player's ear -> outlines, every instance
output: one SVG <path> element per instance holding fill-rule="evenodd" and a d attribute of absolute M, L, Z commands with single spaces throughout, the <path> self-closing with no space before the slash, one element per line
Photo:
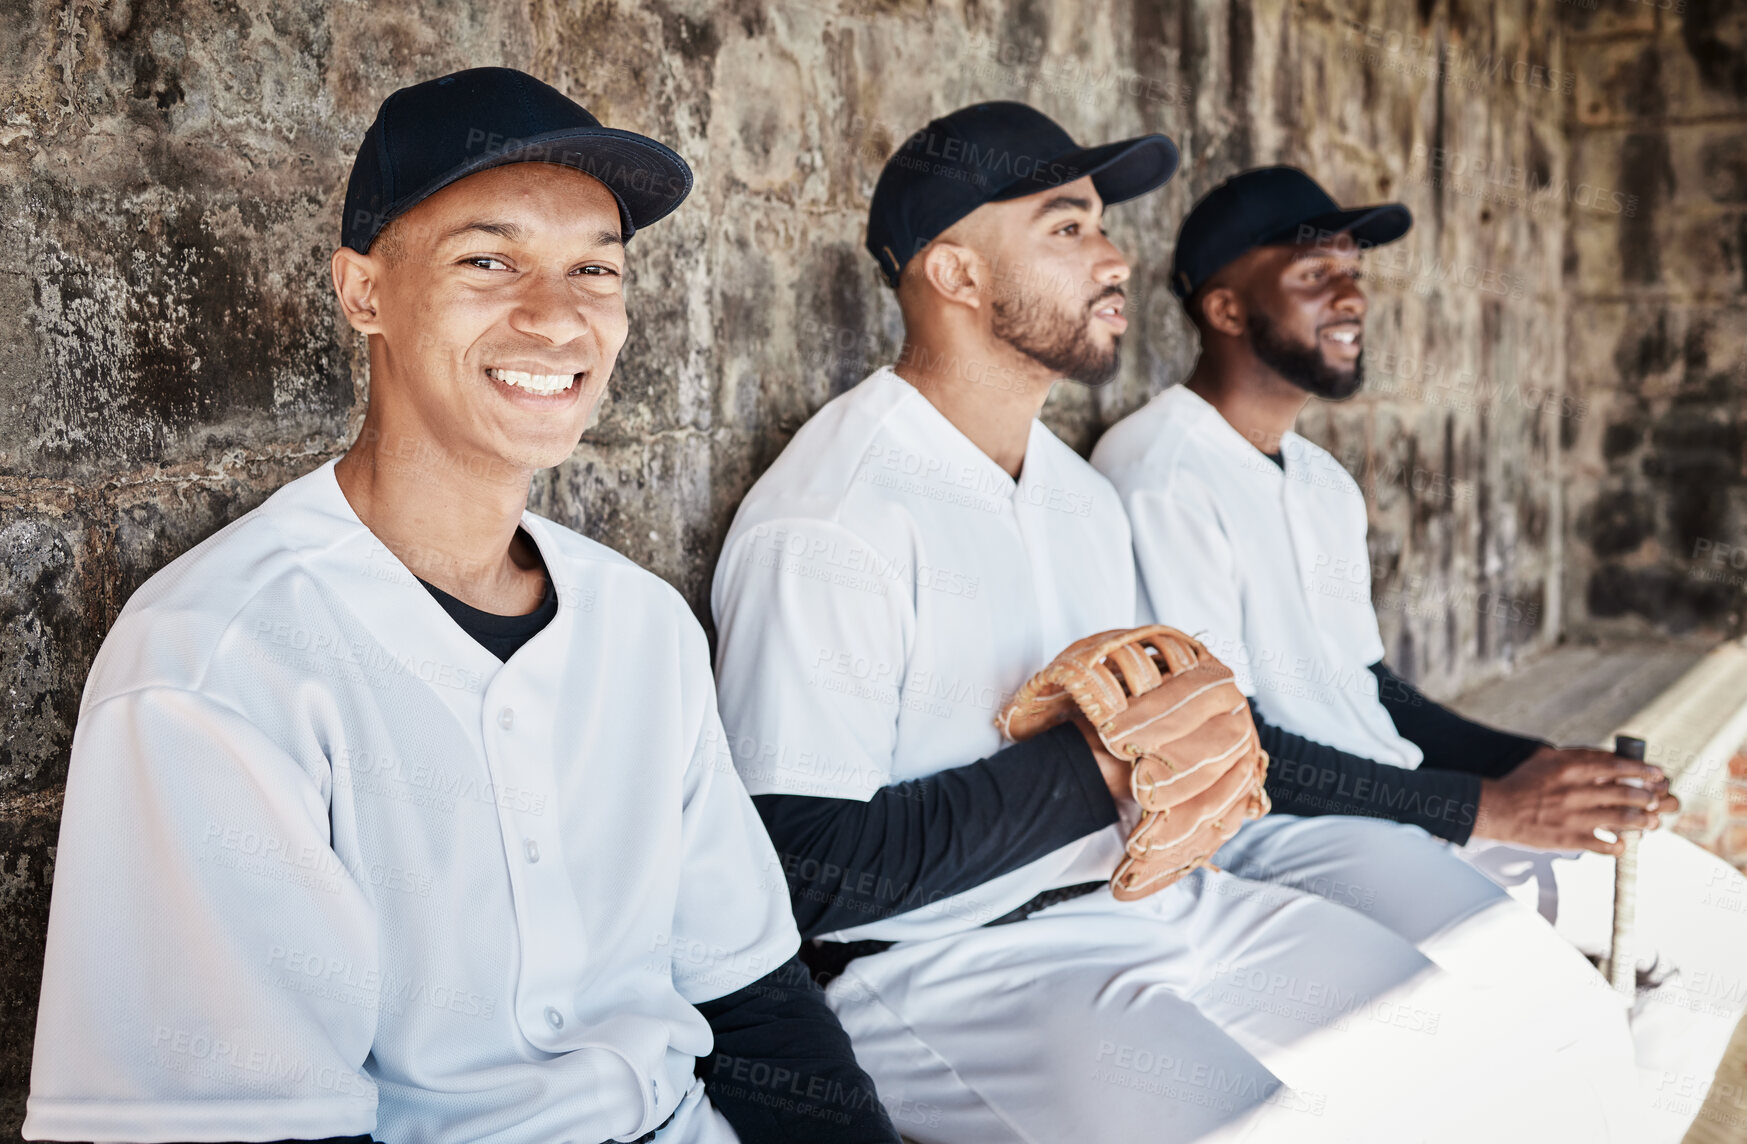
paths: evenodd
<path fill-rule="evenodd" d="M 331 271 L 334 288 L 347 321 L 357 331 L 366 334 L 379 333 L 378 301 L 383 264 L 381 260 L 343 246 L 336 249 L 331 259 Z"/>
<path fill-rule="evenodd" d="M 1215 286 L 1206 290 L 1199 301 L 1205 323 L 1211 329 L 1228 336 L 1237 337 L 1244 333 L 1247 322 L 1247 309 L 1238 293 L 1229 287 Z"/>
<path fill-rule="evenodd" d="M 945 299 L 975 309 L 980 308 L 988 276 L 980 258 L 971 247 L 954 242 L 937 239 L 918 256 L 922 259 L 921 270 L 926 284 Z"/>

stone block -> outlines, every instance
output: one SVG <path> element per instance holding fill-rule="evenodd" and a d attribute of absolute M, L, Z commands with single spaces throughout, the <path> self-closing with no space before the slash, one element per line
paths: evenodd
<path fill-rule="evenodd" d="M 57 788 L 0 798 L 0 965 L 6 968 L 0 975 L 0 1121 L 15 1134 L 22 1121 L 29 1077 L 60 815 L 60 793 Z"/>
<path fill-rule="evenodd" d="M 110 540 L 107 626 L 136 590 L 165 566 L 236 519 L 255 508 L 281 486 L 322 464 L 328 457 L 320 454 L 199 467 L 184 466 L 110 489 L 103 498 L 103 517 Z"/>
<path fill-rule="evenodd" d="M 1651 290 L 1679 299 L 1727 298 L 1741 291 L 1744 244 L 1747 234 L 1747 208 L 1714 208 L 1687 212 L 1653 210 L 1634 216 L 1588 214 L 1574 220 L 1571 230 L 1572 284 L 1581 293 L 1607 296 Z"/>
<path fill-rule="evenodd" d="M 316 237 L 322 203 L 306 198 L 268 207 L 250 201 L 241 187 L 208 193 L 164 188 L 135 195 L 81 187 L 64 177 L 38 180 L 26 188 L 0 188 L 0 229 L 19 238 L 23 257 L 36 269 L 31 299 L 8 323 L 12 344 L 31 356 L 0 374 L 0 401 L 16 412 L 0 425 L 0 457 L 7 473 L 36 476 L 111 473 L 145 462 L 192 460 L 259 440 L 337 439 L 353 399 L 353 384 L 327 280 L 329 245 Z"/>
<path fill-rule="evenodd" d="M 1566 33 L 1565 38 L 1567 56 L 1572 56 L 1588 49 L 1591 40 L 1597 37 L 1629 34 L 1647 35 L 1655 32 L 1659 5 L 1656 1 L 1629 0 L 1624 3 L 1615 3 L 1608 0 L 1566 0 L 1557 6 L 1558 14 Z M 1664 6 L 1671 7 L 1678 0 L 1664 0 Z"/>
<path fill-rule="evenodd" d="M 554 519 L 617 550 L 677 586 L 701 619 L 708 620 L 708 588 L 726 519 L 718 522 L 709 511 L 713 506 L 709 439 L 699 432 L 681 432 L 646 442 L 607 444 L 586 440 L 556 476 L 547 510 Z"/>
<path fill-rule="evenodd" d="M 1683 17 L 1665 20 L 1659 33 L 1591 41 L 1569 52 L 1576 78 L 1573 104 L 1579 125 L 1614 125 L 1657 120 L 1666 116 L 1697 119 L 1739 115 L 1747 70 L 1747 55 L 1743 55 L 1744 22 L 1738 13 L 1726 14 L 1694 0 Z"/>
<path fill-rule="evenodd" d="M 0 800 L 49 789 L 62 781 L 85 678 L 104 630 L 108 594 L 107 553 L 93 500 L 68 490 L 38 486 L 26 490 L 0 491 L 0 675 L 0 692 L 8 696 L 0 715 L 4 720 L 4 734 L 0 736 Z"/>

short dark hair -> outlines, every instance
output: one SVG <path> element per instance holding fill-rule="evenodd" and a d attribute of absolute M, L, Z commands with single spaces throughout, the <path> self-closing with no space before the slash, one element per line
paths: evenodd
<path fill-rule="evenodd" d="M 377 254 L 389 265 L 397 264 L 404 258 L 406 251 L 404 228 L 402 224 L 402 215 L 388 221 L 371 243 L 371 253 Z"/>
<path fill-rule="evenodd" d="M 1211 284 L 1204 282 L 1186 297 L 1181 297 L 1180 302 L 1188 319 L 1198 332 L 1205 333 L 1207 327 L 1205 314 L 1202 308 L 1202 303 Z"/>

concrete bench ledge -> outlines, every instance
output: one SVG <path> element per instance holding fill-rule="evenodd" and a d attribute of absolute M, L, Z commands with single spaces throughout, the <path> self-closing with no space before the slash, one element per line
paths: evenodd
<path fill-rule="evenodd" d="M 1610 734 L 1662 696 L 1716 647 L 1715 641 L 1650 638 L 1563 644 L 1516 665 L 1513 669 L 1449 700 L 1450 705 L 1471 718 L 1521 733 L 1537 735 L 1564 745 L 1611 746 Z"/>

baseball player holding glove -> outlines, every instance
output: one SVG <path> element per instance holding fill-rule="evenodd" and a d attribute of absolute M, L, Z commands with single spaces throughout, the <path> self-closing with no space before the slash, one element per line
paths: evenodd
<path fill-rule="evenodd" d="M 820 408 L 749 492 L 729 532 L 714 581 L 719 701 L 736 764 L 776 844 L 811 961 L 900 1129 L 911 1141 L 1449 1141 L 1629 1140 L 1607 1089 L 1616 1076 L 1587 1076 L 1562 1041 L 1580 1024 L 1447 970 L 1366 913 L 1363 883 L 1330 893 L 1245 880 L 1205 865 L 1208 852 L 1268 806 L 1259 786 L 1267 764 L 1228 668 L 1183 630 L 1134 627 L 1137 603 L 1129 529 L 1115 490 L 1036 418 L 1056 380 L 1099 384 L 1115 372 L 1130 268 L 1102 230 L 1104 208 L 1160 187 L 1176 168 L 1176 147 L 1158 134 L 1085 149 L 1033 108 L 1003 101 L 967 107 L 929 123 L 888 160 L 873 194 L 866 242 L 901 307 L 906 340 L 898 360 Z M 1427 840 L 1424 860 L 1460 864 Z"/>
<path fill-rule="evenodd" d="M 1644 1140 L 1681 1140 L 1747 1001 L 1741 970 L 1747 963 L 1747 880 L 1720 859 L 1657 825 L 1678 806 L 1660 769 L 1595 751 L 1568 749 L 1476 724 L 1430 700 L 1388 666 L 1373 604 L 1365 495 L 1336 458 L 1292 430 L 1311 398 L 1342 400 L 1362 387 L 1366 299 L 1358 280 L 1363 250 L 1402 237 L 1412 221 L 1400 203 L 1342 210 L 1305 172 L 1273 166 L 1241 173 L 1205 195 L 1185 219 L 1174 253 L 1173 284 L 1203 342 L 1193 375 L 1110 429 L 1091 456 L 1121 494 L 1131 518 L 1146 615 L 1156 613 L 1199 633 L 1235 670 L 1257 713 L 1263 742 L 1276 759 L 1267 784 L 1278 814 L 1239 835 L 1217 860 L 1257 875 L 1341 879 L 1377 887 L 1376 918 L 1415 939 L 1435 959 L 1490 957 L 1500 978 L 1522 973 L 1501 947 L 1425 921 L 1427 904 L 1466 901 L 1482 873 L 1543 914 L 1572 946 L 1592 956 L 1608 952 L 1618 834 L 1642 829 L 1638 897 L 1640 991 L 1630 1015 L 1641 1084 L 1653 1118 Z M 1418 869 L 1402 856 L 1428 833 L 1449 842 L 1470 869 Z"/>
<path fill-rule="evenodd" d="M 799 943 L 772 848 L 725 753 L 703 632 L 676 591 L 617 554 L 525 509 L 532 475 L 572 454 L 626 338 L 626 242 L 679 205 L 692 183 L 687 165 L 661 143 L 600 124 L 559 92 L 515 70 L 478 68 L 395 92 L 365 137 L 351 176 L 334 281 L 347 320 L 370 339 L 371 391 L 364 431 L 345 457 L 300 478 L 153 577 L 125 606 L 91 670 L 75 738 L 58 855 L 25 1137 L 60 1140 L 556 1141 L 898 1141 L 844 1035 L 794 953 Z"/>

